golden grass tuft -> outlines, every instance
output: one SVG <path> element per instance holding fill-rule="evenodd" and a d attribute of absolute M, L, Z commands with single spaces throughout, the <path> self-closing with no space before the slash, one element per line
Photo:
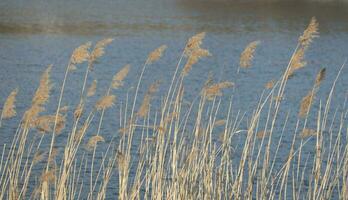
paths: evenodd
<path fill-rule="evenodd" d="M 55 172 L 56 174 L 55 170 L 50 170 L 46 172 L 43 172 L 41 176 L 41 177 L 40 181 L 41 179 L 41 182 L 53 183 L 56 179 L 56 175 Z"/>
<path fill-rule="evenodd" d="M 258 133 L 257 131 L 256 137 L 259 139 L 261 139 L 270 135 L 270 132 L 268 131 L 259 131 Z"/>
<path fill-rule="evenodd" d="M 83 103 L 79 103 L 75 109 L 74 112 L 74 118 L 76 119 L 80 118 L 83 112 L 84 108 L 84 104 Z"/>
<path fill-rule="evenodd" d="M 94 80 L 89 88 L 88 87 L 87 93 L 87 97 L 90 97 L 95 95 L 97 87 L 97 80 Z"/>
<path fill-rule="evenodd" d="M 309 111 L 312 104 L 315 93 L 312 90 L 308 92 L 306 96 L 302 98 L 300 106 L 299 117 L 303 118 L 306 117 Z"/>
<path fill-rule="evenodd" d="M 317 88 L 319 87 L 321 83 L 325 78 L 326 72 L 326 68 L 322 68 L 319 72 L 316 77 L 315 84 L 315 86 L 313 87 Z"/>
<path fill-rule="evenodd" d="M 301 132 L 300 137 L 302 138 L 306 138 L 311 136 L 315 136 L 317 133 L 317 131 L 313 129 L 306 128 Z"/>
<path fill-rule="evenodd" d="M 33 163 L 34 165 L 44 160 L 45 156 L 47 155 L 46 152 L 41 151 L 37 151 L 34 155 L 33 159 Z"/>
<path fill-rule="evenodd" d="M 105 95 L 107 96 L 103 96 L 100 100 L 99 99 L 95 105 L 95 107 L 98 111 L 109 108 L 113 106 L 116 99 L 116 96 L 114 95 Z"/>
<path fill-rule="evenodd" d="M 193 65 L 197 63 L 199 59 L 204 57 L 211 56 L 210 52 L 206 49 L 201 48 L 202 40 L 204 39 L 205 35 L 204 31 L 190 38 L 187 43 L 184 52 L 185 56 L 188 57 L 187 61 L 184 67 L 182 72 L 182 76 L 184 76 L 188 75 L 188 74 L 191 69 Z"/>
<path fill-rule="evenodd" d="M 276 80 L 272 80 L 268 82 L 267 82 L 264 87 L 267 89 L 272 89 L 274 87 L 275 81 Z"/>
<path fill-rule="evenodd" d="M 10 94 L 6 100 L 3 107 L 1 115 L 1 119 L 8 119 L 13 117 L 17 115 L 15 108 L 16 108 L 15 104 L 16 102 L 16 98 L 18 91 L 18 90 L 16 87 Z"/>
<path fill-rule="evenodd" d="M 319 34 L 318 29 L 319 25 L 315 17 L 312 17 L 312 18 L 308 26 L 305 30 L 302 36 L 299 37 L 299 42 L 302 47 L 307 48 L 310 44 L 314 38 L 319 37 Z"/>
<path fill-rule="evenodd" d="M 49 115 L 41 116 L 37 117 L 33 123 L 38 130 L 42 133 L 47 133 L 52 132 L 55 123 L 56 121 L 56 127 L 55 134 L 60 134 L 63 129 L 64 129 L 66 120 L 66 116 L 64 115 L 58 114 L 57 117 L 57 121 L 56 119 L 56 115 Z"/>
<path fill-rule="evenodd" d="M 137 116 L 142 118 L 146 116 L 149 110 L 150 104 L 154 94 L 156 93 L 159 87 L 160 83 L 160 81 L 157 81 L 150 85 L 147 92 L 145 95 L 142 103 L 137 113 Z"/>
<path fill-rule="evenodd" d="M 97 42 L 94 48 L 90 54 L 89 61 L 92 62 L 96 61 L 96 59 L 97 59 L 103 55 L 105 54 L 105 50 L 104 50 L 107 45 L 111 43 L 114 39 L 112 38 L 105 38 L 107 39 L 103 39 Z"/>
<path fill-rule="evenodd" d="M 154 62 L 155 62 L 161 58 L 163 53 L 167 48 L 167 46 L 165 45 L 163 45 L 159 47 L 153 51 L 148 55 L 147 62 L 150 64 Z"/>
<path fill-rule="evenodd" d="M 213 99 L 217 96 L 222 96 L 222 94 L 223 94 L 221 90 L 223 89 L 230 88 L 234 86 L 234 83 L 229 81 L 225 81 L 223 82 L 222 82 L 208 86 L 203 88 L 202 95 L 204 95 L 208 100 L 212 100 Z"/>
<path fill-rule="evenodd" d="M 49 97 L 50 95 L 50 91 L 52 88 L 52 86 L 50 82 L 50 74 L 52 67 L 52 65 L 50 65 L 46 70 L 41 77 L 39 86 L 35 93 L 34 98 L 33 96 L 32 104 L 35 105 L 41 106 L 48 102 Z"/>
<path fill-rule="evenodd" d="M 91 42 L 88 42 L 76 48 L 73 52 L 71 58 L 71 64 L 79 64 L 83 62 L 88 60 L 90 56 L 90 54 L 89 50 L 91 46 Z M 72 70 L 71 68 L 70 70 Z"/>
<path fill-rule="evenodd" d="M 302 68 L 306 66 L 307 63 L 304 61 L 304 57 L 305 49 L 303 48 L 299 48 L 295 53 L 291 61 L 289 70 L 287 76 L 287 78 L 291 78 L 294 74 L 295 71 Z"/>
<path fill-rule="evenodd" d="M 249 68 L 251 65 L 252 59 L 253 59 L 256 48 L 260 43 L 260 41 L 254 41 L 250 43 L 249 43 L 245 49 L 241 54 L 240 59 L 240 67 L 243 68 Z"/>
<path fill-rule="evenodd" d="M 221 126 L 226 124 L 226 120 L 224 119 L 219 120 L 215 121 L 214 126 Z"/>
<path fill-rule="evenodd" d="M 98 142 L 105 142 L 104 138 L 103 137 L 99 135 L 94 135 L 96 136 L 92 136 L 88 141 L 86 145 L 86 149 L 89 150 L 93 150 L 96 146 Z"/>
<path fill-rule="evenodd" d="M 115 74 L 112 80 L 112 82 L 111 86 L 113 89 L 117 89 L 123 86 L 123 80 L 125 79 L 129 72 L 131 66 L 128 64 L 124 66 L 119 72 Z"/>

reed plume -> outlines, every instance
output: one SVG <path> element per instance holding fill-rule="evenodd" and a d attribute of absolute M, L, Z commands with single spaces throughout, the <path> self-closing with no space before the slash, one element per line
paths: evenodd
<path fill-rule="evenodd" d="M 97 80 L 94 80 L 89 88 L 88 87 L 87 93 L 87 97 L 90 97 L 95 95 L 97 86 Z"/>
<path fill-rule="evenodd" d="M 302 68 L 306 66 L 306 61 L 304 61 L 304 58 L 305 48 L 299 48 L 295 53 L 291 61 L 289 69 L 287 76 L 287 78 L 291 78 L 294 74 L 295 71 Z"/>
<path fill-rule="evenodd" d="M 81 117 L 82 113 L 84 109 L 84 104 L 83 103 L 79 103 L 75 109 L 74 112 L 74 116 L 75 120 Z"/>
<path fill-rule="evenodd" d="M 219 120 L 215 121 L 214 126 L 221 126 L 225 124 L 226 124 L 226 120 L 224 119 Z"/>
<path fill-rule="evenodd" d="M 315 130 L 307 128 L 303 129 L 300 135 L 301 138 L 306 138 L 311 136 L 315 136 L 317 132 Z"/>
<path fill-rule="evenodd" d="M 90 54 L 89 61 L 92 62 L 96 61 L 96 59 L 97 59 L 103 55 L 105 54 L 105 50 L 104 50 L 107 45 L 111 43 L 114 39 L 112 38 L 105 38 L 107 39 L 103 39 L 97 42 L 94 48 Z"/>
<path fill-rule="evenodd" d="M 17 87 L 16 89 L 13 90 L 8 97 L 5 102 L 2 110 L 1 119 L 8 119 L 13 117 L 17 115 L 15 108 L 16 108 L 15 104 L 16 102 L 16 98 L 18 91 Z M 0 123 L 1 125 L 1 121 Z"/>
<path fill-rule="evenodd" d="M 130 69 L 130 65 L 128 64 L 124 66 L 119 72 L 114 75 L 111 86 L 113 89 L 117 89 L 123 86 L 123 80 L 125 79 L 128 74 Z"/>
<path fill-rule="evenodd" d="M 104 138 L 103 137 L 99 135 L 94 135 L 96 136 L 92 136 L 88 141 L 86 145 L 86 149 L 90 151 L 91 150 L 93 150 L 96 146 L 98 142 L 105 142 Z"/>
<path fill-rule="evenodd" d="M 45 71 L 42 75 L 41 77 L 39 86 L 35 93 L 33 98 L 31 107 L 24 113 L 24 122 L 25 122 L 30 126 L 34 126 L 35 124 L 34 122 L 41 112 L 42 112 L 46 109 L 43 106 L 47 103 L 50 95 L 50 92 L 52 88 L 52 86 L 50 82 L 50 74 L 52 66 L 50 65 Z"/>
<path fill-rule="evenodd" d="M 265 88 L 268 89 L 272 89 L 274 87 L 275 81 L 276 80 L 272 80 L 270 81 L 265 84 Z"/>
<path fill-rule="evenodd" d="M 71 58 L 71 64 L 79 64 L 83 62 L 88 60 L 90 56 L 89 50 L 91 46 L 91 42 L 88 42 L 76 48 L 73 52 Z"/>
<path fill-rule="evenodd" d="M 269 136 L 270 132 L 268 131 L 259 131 L 258 133 L 257 131 L 256 137 L 259 139 L 261 139 L 265 137 Z"/>
<path fill-rule="evenodd" d="M 154 94 L 157 92 L 160 82 L 161 81 L 157 81 L 150 85 L 147 92 L 145 95 L 142 103 L 137 113 L 137 116 L 142 118 L 146 116 L 149 110 L 149 107 Z"/>
<path fill-rule="evenodd" d="M 60 134 L 63 129 L 64 129 L 66 120 L 66 116 L 58 113 L 57 120 L 56 122 L 56 116 L 54 115 L 49 115 L 41 116 L 37 117 L 33 123 L 34 123 L 36 128 L 41 132 L 44 133 L 48 133 L 52 131 L 55 122 L 57 123 L 56 126 L 55 134 Z"/>
<path fill-rule="evenodd" d="M 69 108 L 69 106 L 64 106 L 60 108 L 59 111 L 60 113 L 64 113 L 68 112 Z"/>
<path fill-rule="evenodd" d="M 113 106 L 116 99 L 116 96 L 114 95 L 105 95 L 107 96 L 103 96 L 100 100 L 99 99 L 95 105 L 95 107 L 98 111 L 109 108 L 109 107 Z"/>
<path fill-rule="evenodd" d="M 308 47 L 313 40 L 314 38 L 319 37 L 318 27 L 319 25 L 315 17 L 312 17 L 310 22 L 308 26 L 305 30 L 302 36 L 299 37 L 299 41 L 300 45 L 304 47 L 304 48 L 308 48 Z"/>
<path fill-rule="evenodd" d="M 50 95 L 50 90 L 52 89 L 52 85 L 50 81 L 50 74 L 52 67 L 50 64 L 41 77 L 39 86 L 35 93 L 35 94 L 32 100 L 32 104 L 35 105 L 42 106 L 47 103 Z"/>
<path fill-rule="evenodd" d="M 326 68 L 322 68 L 317 75 L 316 78 L 314 87 L 317 88 L 319 87 L 321 83 L 324 79 L 326 74 Z"/>
<path fill-rule="evenodd" d="M 47 154 L 46 152 L 41 151 L 37 151 L 34 155 L 33 159 L 33 163 L 34 165 L 42 161 L 43 159 L 44 161 L 44 159 Z"/>
<path fill-rule="evenodd" d="M 304 117 L 306 117 L 310 109 L 315 94 L 313 90 L 311 90 L 311 92 L 310 90 L 306 96 L 302 98 L 300 106 L 299 116 L 303 118 Z"/>
<path fill-rule="evenodd" d="M 254 56 L 254 51 L 255 53 L 256 48 L 260 43 L 260 41 L 254 41 L 250 43 L 249 43 L 245 49 L 241 54 L 240 59 L 240 67 L 245 68 L 249 68 L 251 65 L 252 60 Z"/>
<path fill-rule="evenodd" d="M 184 51 L 184 55 L 189 58 L 187 60 L 182 72 L 182 76 L 186 76 L 189 72 L 194 64 L 198 62 L 199 59 L 204 57 L 211 56 L 210 52 L 206 49 L 201 48 L 200 46 L 202 43 L 203 38 L 204 40 L 205 34 L 206 33 L 202 32 L 190 38 L 187 43 Z"/>
<path fill-rule="evenodd" d="M 153 51 L 148 55 L 147 62 L 150 64 L 158 60 L 162 57 L 163 52 L 167 49 L 167 46 L 165 45 L 163 45 L 159 47 Z"/>
<path fill-rule="evenodd" d="M 295 71 L 306 66 L 307 63 L 304 60 L 304 56 L 305 52 L 308 48 L 314 38 L 319 37 L 318 27 L 319 25 L 317 22 L 315 17 L 313 17 L 310 22 L 308 26 L 305 30 L 303 34 L 299 37 L 298 42 L 298 47 L 296 51 L 293 56 L 292 60 L 290 62 L 290 67 L 288 72 L 287 77 L 288 78 L 292 77 Z"/>
<path fill-rule="evenodd" d="M 316 76 L 315 82 L 313 87 L 303 99 L 302 99 L 300 107 L 299 116 L 301 117 L 306 117 L 310 109 L 312 103 L 318 90 L 321 83 L 325 77 L 326 71 L 326 69 L 324 68 L 320 70 Z"/>
<path fill-rule="evenodd" d="M 223 89 L 230 88 L 234 86 L 234 83 L 229 81 L 226 81 L 222 82 L 208 86 L 203 88 L 202 95 L 203 95 L 209 100 L 215 99 L 213 98 L 217 96 L 222 96 L 222 94 L 223 94 L 221 90 Z"/>
<path fill-rule="evenodd" d="M 53 183 L 56 179 L 55 170 L 48 170 L 50 171 L 45 171 L 41 176 L 41 182 Z"/>

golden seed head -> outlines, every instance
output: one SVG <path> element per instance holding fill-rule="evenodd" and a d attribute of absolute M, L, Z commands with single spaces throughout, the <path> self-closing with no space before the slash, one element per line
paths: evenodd
<path fill-rule="evenodd" d="M 55 123 L 56 121 L 56 127 L 55 134 L 60 134 L 63 129 L 64 129 L 66 120 L 66 116 L 64 115 L 58 114 L 57 118 L 57 122 L 56 120 L 56 116 L 54 115 L 48 115 L 37 117 L 33 123 L 36 128 L 42 133 L 47 133 L 52 132 Z"/>
<path fill-rule="evenodd" d="M 223 82 L 222 82 L 206 87 L 203 88 L 202 95 L 203 95 L 209 100 L 215 99 L 213 98 L 217 96 L 222 96 L 222 91 L 220 90 L 228 88 L 235 86 L 233 85 L 235 84 L 229 81 L 225 81 Z"/>
<path fill-rule="evenodd" d="M 87 97 L 90 97 L 95 95 L 97 86 L 97 80 L 94 80 L 89 88 L 88 87 L 87 93 Z"/>
<path fill-rule="evenodd" d="M 200 48 L 200 44 L 201 45 L 203 40 L 205 36 L 205 32 L 200 32 L 202 33 L 199 33 L 191 37 L 188 41 L 185 48 L 185 54 L 188 56 L 192 50 L 199 48 Z"/>
<path fill-rule="evenodd" d="M 74 112 L 74 118 L 77 119 L 81 117 L 84 107 L 84 104 L 83 103 L 79 103 Z"/>
<path fill-rule="evenodd" d="M 189 58 L 187 60 L 182 72 L 182 76 L 186 76 L 189 72 L 194 64 L 198 62 L 199 59 L 204 57 L 211 56 L 210 52 L 208 50 L 201 48 L 202 40 L 204 39 L 205 35 L 204 31 L 190 38 L 187 43 L 184 51 L 184 55 Z"/>
<path fill-rule="evenodd" d="M 315 93 L 312 90 L 308 92 L 308 94 L 304 97 L 303 98 L 301 101 L 300 109 L 299 113 L 299 117 L 303 118 L 306 117 L 309 111 L 314 98 Z"/>
<path fill-rule="evenodd" d="M 96 146 L 98 142 L 105 142 L 104 138 L 103 137 L 99 135 L 94 135 L 96 136 L 92 136 L 88 141 L 86 145 L 86 149 L 89 150 L 93 150 Z"/>
<path fill-rule="evenodd" d="M 259 139 L 261 139 L 265 137 L 269 136 L 270 132 L 266 131 L 259 131 L 258 133 L 257 131 L 256 137 Z"/>
<path fill-rule="evenodd" d="M 308 47 L 314 38 L 319 37 L 318 27 L 319 25 L 315 17 L 312 17 L 312 18 L 308 26 L 305 30 L 302 36 L 299 37 L 299 41 L 300 45 L 304 47 L 304 48 L 308 48 Z"/>
<path fill-rule="evenodd" d="M 98 111 L 101 110 L 108 108 L 114 105 L 114 101 L 116 100 L 116 96 L 114 95 L 108 95 L 103 97 L 99 100 L 98 100 L 95 106 L 95 107 Z"/>
<path fill-rule="evenodd" d="M 41 176 L 41 182 L 46 182 L 51 183 L 55 181 L 56 179 L 55 171 L 53 170 L 49 170 L 51 171 L 43 172 L 43 174 Z"/>
<path fill-rule="evenodd" d="M 150 64 L 158 60 L 162 57 L 163 52 L 167 49 L 167 46 L 165 45 L 163 45 L 159 47 L 153 51 L 148 55 L 148 59 L 147 60 L 149 64 Z"/>
<path fill-rule="evenodd" d="M 32 104 L 34 105 L 43 106 L 46 102 L 47 104 L 50 95 L 50 91 L 52 87 L 51 83 L 50 82 L 50 73 L 52 68 L 51 64 L 45 71 L 42 75 L 40 81 L 39 87 L 38 87 L 32 100 Z"/>
<path fill-rule="evenodd" d="M 302 138 L 306 138 L 311 136 L 315 136 L 317 133 L 315 130 L 307 128 L 306 128 L 301 132 L 300 137 Z"/>
<path fill-rule="evenodd" d="M 45 158 L 46 154 L 47 153 L 42 151 L 38 151 L 34 154 L 33 163 L 34 165 L 40 162 Z"/>
<path fill-rule="evenodd" d="M 6 119 L 14 117 L 17 114 L 15 109 L 16 107 L 15 105 L 17 93 L 18 93 L 18 89 L 16 89 L 12 91 L 6 100 L 4 104 L 1 116 L 2 119 Z"/>
<path fill-rule="evenodd" d="M 215 121 L 214 126 L 221 126 L 226 124 L 226 120 L 224 119 L 219 120 Z"/>
<path fill-rule="evenodd" d="M 45 110 L 42 106 L 34 105 L 32 105 L 31 108 L 28 109 L 24 114 L 24 121 L 27 125 L 31 127 L 34 126 L 35 126 L 35 121 L 39 115 L 39 114 Z"/>
<path fill-rule="evenodd" d="M 256 48 L 260 43 L 260 41 L 254 41 L 250 43 L 249 43 L 245 49 L 241 54 L 240 59 L 240 67 L 245 68 L 247 68 L 251 66 L 251 62 L 254 56 L 254 51 L 255 53 Z"/>
<path fill-rule="evenodd" d="M 304 57 L 305 49 L 303 48 L 298 48 L 290 62 L 290 66 L 288 71 L 286 79 L 287 78 L 289 78 L 293 76 L 295 71 L 302 68 L 306 66 L 307 63 L 304 61 Z"/>
<path fill-rule="evenodd" d="M 316 77 L 315 84 L 315 88 L 318 88 L 323 80 L 324 80 L 326 73 L 326 68 L 322 68 L 319 72 Z"/>
<path fill-rule="evenodd" d="M 93 62 L 98 58 L 105 54 L 105 51 L 104 50 L 107 45 L 111 43 L 114 39 L 112 38 L 105 38 L 107 39 L 103 39 L 97 42 L 92 52 L 91 53 L 90 57 L 90 61 Z"/>
<path fill-rule="evenodd" d="M 74 64 L 79 64 L 85 61 L 87 61 L 90 56 L 89 50 L 91 46 L 91 42 L 88 42 L 76 48 L 73 52 L 71 58 L 71 63 Z"/>
<path fill-rule="evenodd" d="M 123 80 L 125 79 L 128 74 L 130 69 L 130 65 L 128 64 L 124 66 L 119 72 L 114 75 L 111 86 L 113 89 L 117 89 L 123 86 Z"/>
<path fill-rule="evenodd" d="M 275 81 L 276 80 L 272 80 L 270 81 L 265 84 L 265 88 L 268 89 L 272 89 L 274 87 Z"/>
<path fill-rule="evenodd" d="M 147 92 L 144 97 L 143 101 L 137 113 L 137 117 L 138 116 L 142 118 L 145 117 L 148 113 L 151 101 L 153 97 L 153 96 L 157 91 L 159 87 L 160 81 L 156 81 L 156 82 L 150 85 Z"/>

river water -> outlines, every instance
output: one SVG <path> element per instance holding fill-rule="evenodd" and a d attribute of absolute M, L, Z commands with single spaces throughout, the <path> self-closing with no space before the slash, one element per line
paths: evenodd
<path fill-rule="evenodd" d="M 98 96 L 103 94 L 113 74 L 126 64 L 132 64 L 132 69 L 123 89 L 118 94 L 120 101 L 124 100 L 127 89 L 136 84 L 136 79 L 149 52 L 163 44 L 167 45 L 168 49 L 162 59 L 149 67 L 141 89 L 145 90 L 154 80 L 161 80 L 165 90 L 175 69 L 175 65 L 188 38 L 196 33 L 203 31 L 207 33 L 203 46 L 209 50 L 213 56 L 202 60 L 193 68 L 185 82 L 189 100 L 197 96 L 210 71 L 217 80 L 229 80 L 236 83 L 235 90 L 226 92 L 226 97 L 234 93 L 234 105 L 243 112 L 250 113 L 257 103 L 267 81 L 278 78 L 286 66 L 297 43 L 298 38 L 306 27 L 311 17 L 315 16 L 319 23 L 320 38 L 316 38 L 306 55 L 307 66 L 290 81 L 284 99 L 282 112 L 290 112 L 289 126 L 294 127 L 300 100 L 313 85 L 315 74 L 324 66 L 327 70 L 327 77 L 318 94 L 318 99 L 325 99 L 338 72 L 348 55 L 348 6 L 342 3 L 279 2 L 275 3 L 257 2 L 212 1 L 156 0 L 102 0 L 98 1 L 84 0 L 71 1 L 67 0 L 56 1 L 36 0 L 1 0 L 0 8 L 0 102 L 4 102 L 10 91 L 17 87 L 19 88 L 17 108 L 20 115 L 30 104 L 32 95 L 39 83 L 40 74 L 49 64 L 53 64 L 52 77 L 54 84 L 53 92 L 48 109 L 52 111 L 57 102 L 57 97 L 65 68 L 72 50 L 84 42 L 98 40 L 107 37 L 115 38 L 114 42 L 107 47 L 105 56 L 99 60 L 89 80 L 98 79 Z M 84 69 L 78 69 L 68 81 L 68 87 L 62 103 L 73 107 L 77 103 L 78 91 L 81 87 Z M 248 43 L 256 40 L 261 41 L 254 58 L 253 65 L 250 69 L 242 70 L 237 74 L 240 53 Z M 343 69 L 334 94 L 333 107 L 341 106 L 346 96 L 348 85 L 348 69 Z M 8 130 L 15 130 L 18 121 L 7 121 L 1 129 L 0 147 L 12 140 L 12 133 Z M 110 139 L 114 133 L 118 122 L 116 113 L 106 113 L 111 120 L 102 127 L 106 139 Z M 63 145 L 64 139 L 57 138 L 57 146 Z M 284 142 L 291 142 L 292 134 L 284 138 Z"/>

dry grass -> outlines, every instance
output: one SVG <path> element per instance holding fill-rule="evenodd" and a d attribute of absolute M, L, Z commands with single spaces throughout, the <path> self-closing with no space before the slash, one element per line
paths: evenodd
<path fill-rule="evenodd" d="M 64 78 L 60 86 L 58 104 L 54 113 L 43 113 L 51 95 L 50 66 L 42 75 L 39 86 L 34 95 L 31 106 L 23 113 L 16 130 L 2 130 L 13 136 L 13 142 L 3 147 L 0 165 L 0 199 L 107 199 L 116 194 L 119 199 L 326 199 L 336 198 L 343 199 L 348 195 L 348 149 L 345 131 L 347 124 L 343 114 L 347 112 L 346 106 L 340 117 L 338 112 L 331 116 L 331 102 L 337 79 L 334 81 L 331 92 L 319 102 L 313 101 L 325 77 L 325 67 L 315 77 L 313 87 L 301 101 L 299 117 L 282 112 L 281 106 L 287 84 L 291 84 L 288 78 L 305 65 L 304 54 L 311 42 L 318 34 L 318 24 L 314 17 L 301 37 L 288 65 L 278 80 L 273 80 L 265 85 L 266 89 L 251 113 L 244 114 L 231 102 L 225 102 L 224 92 L 235 85 L 230 81 L 225 81 L 214 83 L 211 75 L 193 101 L 185 104 L 187 95 L 184 82 L 193 66 L 199 59 L 210 55 L 209 51 L 201 47 L 206 33 L 197 34 L 188 40 L 170 85 L 159 106 L 151 103 L 158 91 L 159 85 L 158 80 L 151 84 L 140 103 L 137 98 L 144 72 L 147 66 L 159 60 L 167 47 L 163 45 L 149 54 L 142 69 L 135 92 L 130 89 L 126 100 L 116 101 L 120 87 L 128 87 L 125 80 L 131 67 L 126 65 L 114 75 L 105 93 L 94 103 L 90 97 L 96 95 L 97 81 L 88 82 L 89 72 L 97 59 L 104 55 L 107 46 L 113 39 L 100 40 L 91 50 L 92 42 L 84 44 L 74 50 L 67 66 Z M 86 71 L 82 78 L 83 83 L 77 105 L 72 105 L 73 109 L 69 110 L 62 102 L 68 77 L 73 69 L 80 70 L 84 65 Z M 16 96 L 19 90 L 14 90 L 4 103 L 1 119 L 9 119 L 16 115 Z M 240 67 L 250 67 L 258 42 L 253 42 L 242 53 Z M 106 124 L 112 126 L 113 134 L 111 138 L 105 137 L 103 128 Z M 118 119 L 105 119 L 105 112 L 119 113 Z M 310 109 L 314 103 L 319 107 L 316 111 Z M 64 140 L 56 140 L 58 133 Z M 309 122 L 313 128 L 307 128 Z M 118 120 L 117 126 L 114 120 Z"/>

